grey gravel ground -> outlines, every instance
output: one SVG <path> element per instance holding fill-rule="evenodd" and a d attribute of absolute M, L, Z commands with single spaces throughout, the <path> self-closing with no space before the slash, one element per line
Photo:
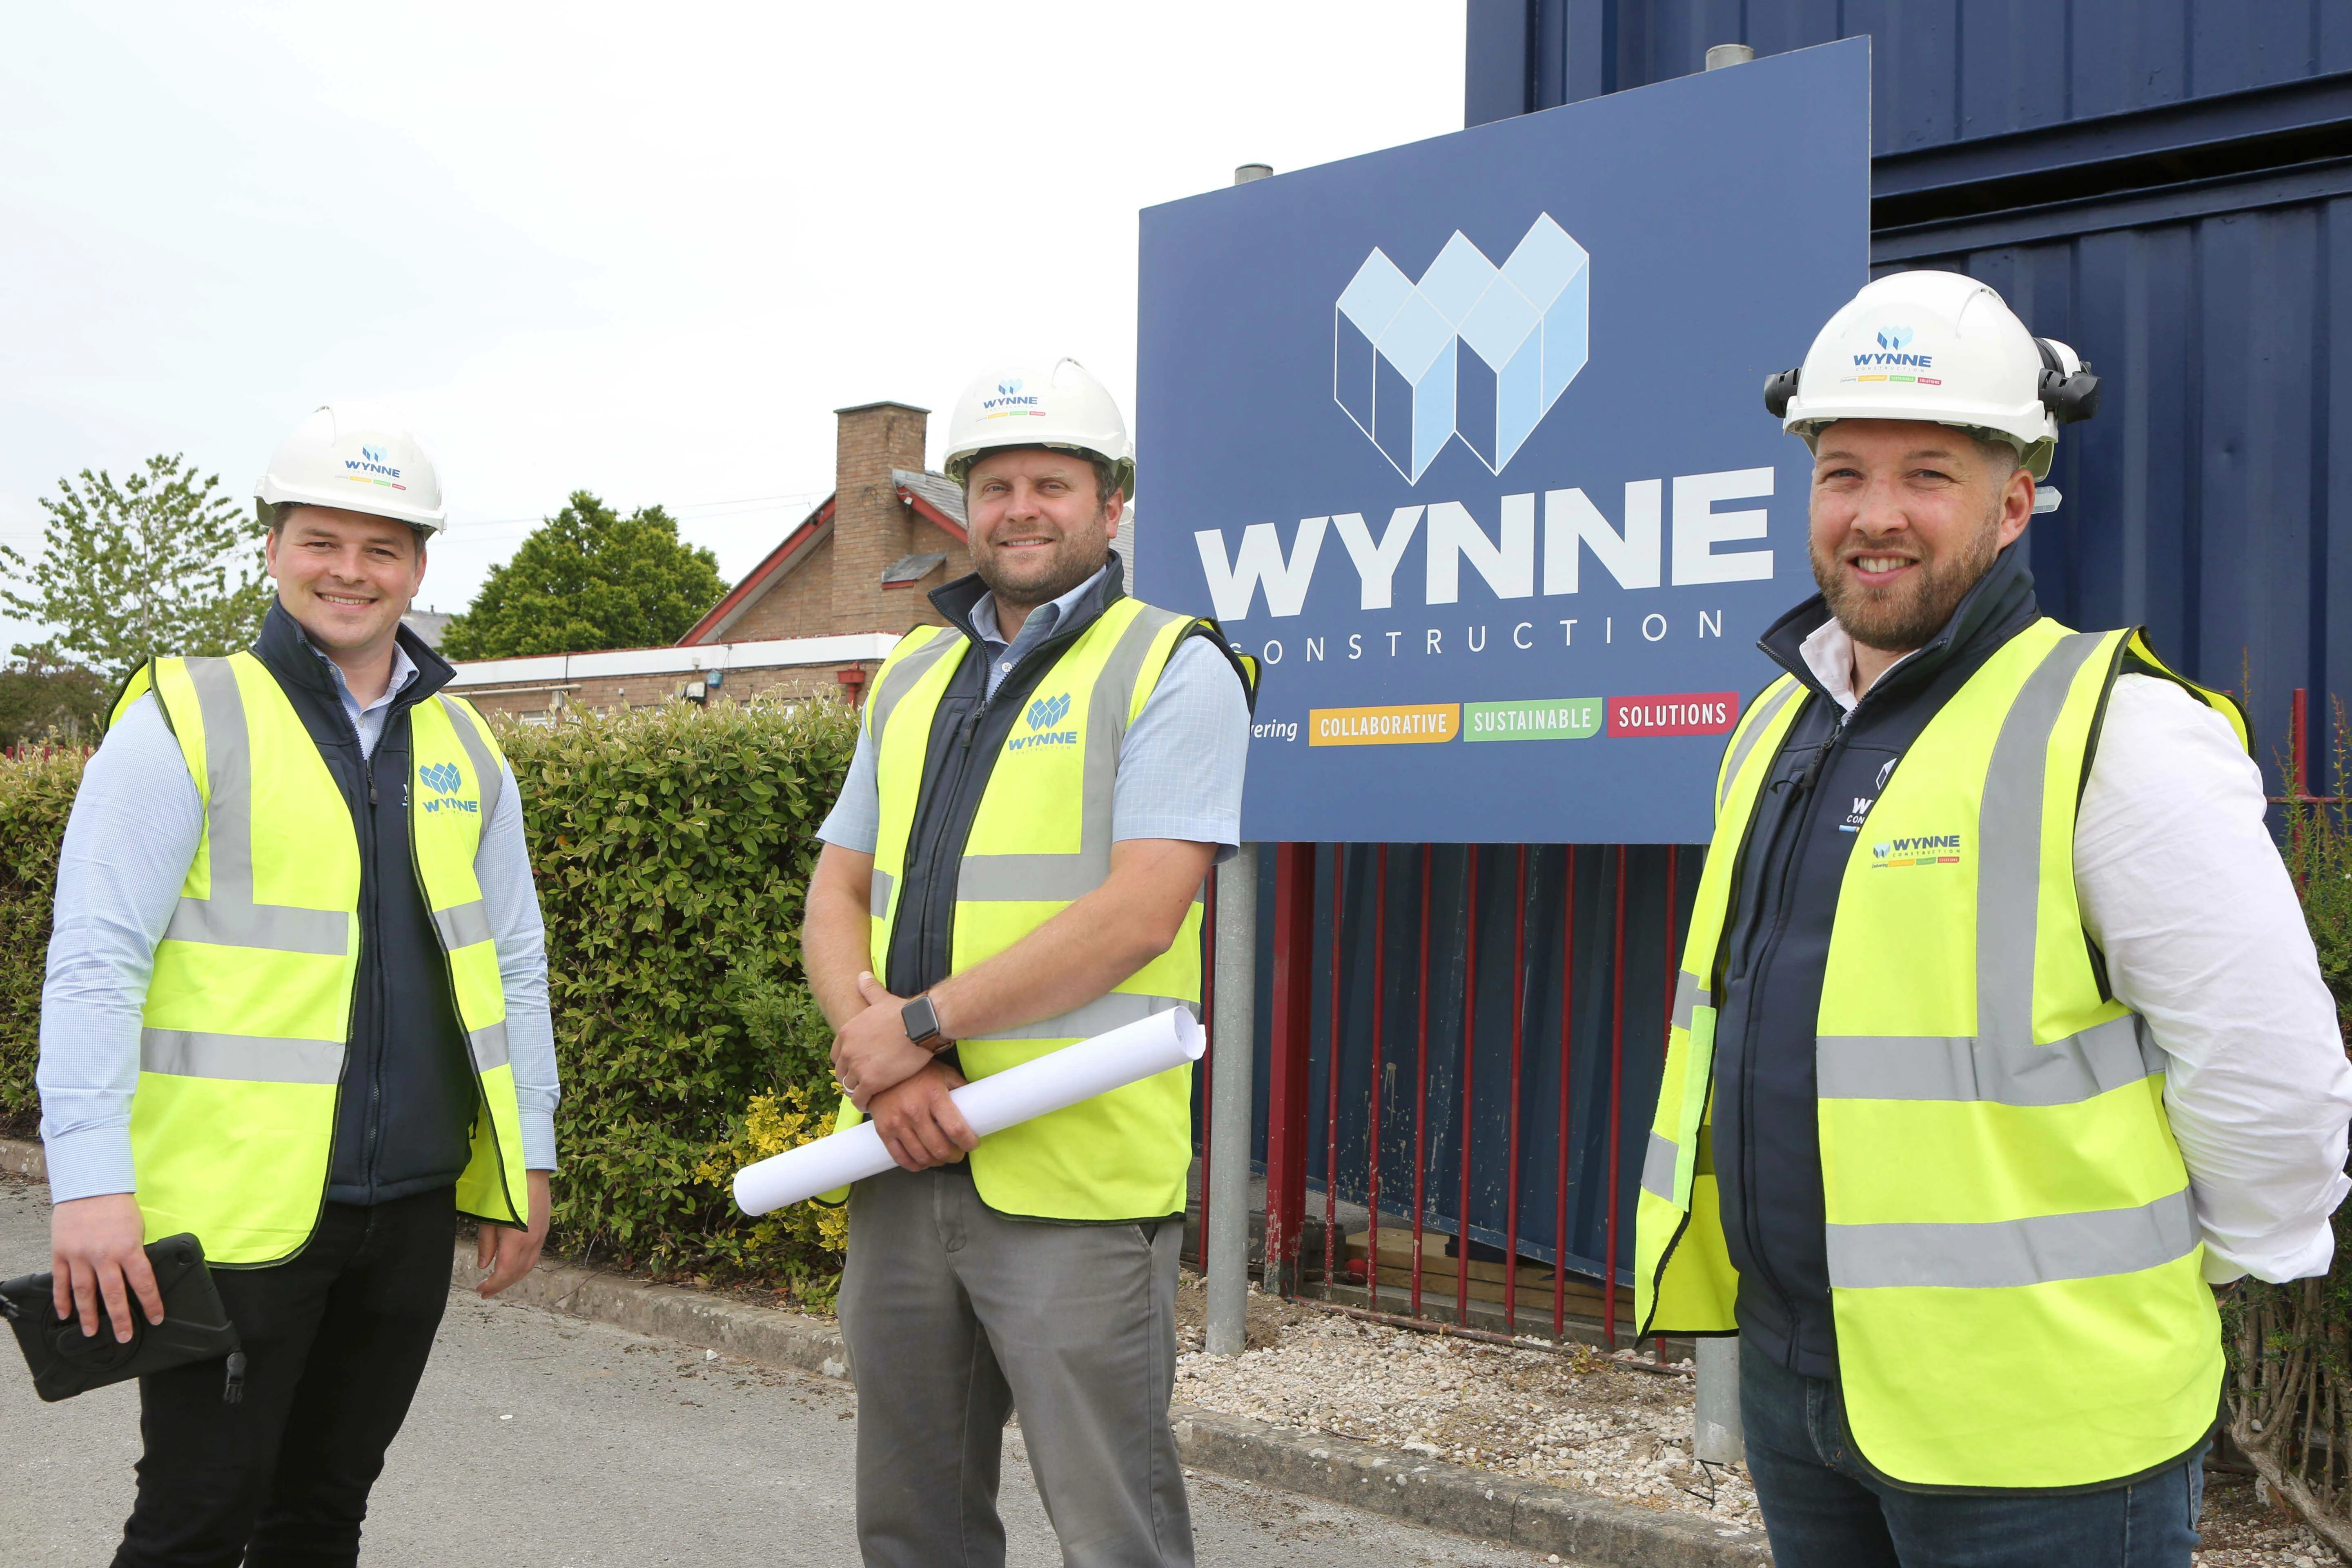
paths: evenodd
<path fill-rule="evenodd" d="M 527 1308 L 483 1303 L 454 1297 L 436 1355 L 375 1495 L 363 1558 L 378 1563 L 575 1568 L 629 1565 L 836 1564 L 856 1563 L 850 1498 L 854 1405 L 849 1389 L 820 1377 L 771 1369 Z M 15 1568 L 104 1563 L 130 1504 L 137 1445 L 135 1390 L 121 1385 L 50 1406 L 37 1402 L 9 1346 L 0 1355 L 0 1558 Z M 1405 1527 L 1396 1521 L 1204 1474 L 1191 1481 L 1202 1564 L 1523 1566 L 1540 1559 Z M 47 1267 L 47 1190 L 26 1183 L 0 1183 L 0 1278 Z M 1003 1502 L 1013 1563 L 1041 1568 L 1060 1559 L 1016 1442 L 1006 1468 Z"/>

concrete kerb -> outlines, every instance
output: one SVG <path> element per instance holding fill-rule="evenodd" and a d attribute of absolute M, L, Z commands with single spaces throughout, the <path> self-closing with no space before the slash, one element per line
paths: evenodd
<path fill-rule="evenodd" d="M 1393 1517 L 1426 1528 L 1606 1568 L 1762 1568 L 1772 1561 L 1761 1531 L 1414 1457 L 1331 1436 L 1297 1432 L 1179 1404 L 1170 1413 L 1185 1465 Z M 702 1289 L 660 1285 L 567 1265 L 544 1263 L 501 1297 L 778 1366 L 793 1367 L 847 1381 L 847 1357 L 836 1328 L 818 1319 L 721 1298 Z M 469 1289 L 480 1279 L 470 1240 L 456 1255 L 452 1284 Z"/>
<path fill-rule="evenodd" d="M 1340 1437 L 1275 1428 L 1264 1423 L 1177 1404 L 1170 1413 L 1184 1463 L 1191 1467 L 1375 1512 L 1427 1528 L 1601 1568 L 1766 1568 L 1772 1561 L 1762 1532 L 1473 1468 L 1432 1461 Z M 840 1334 L 830 1323 L 802 1314 L 736 1301 L 698 1289 L 663 1285 L 566 1264 L 545 1262 L 499 1298 L 768 1364 L 847 1381 L 849 1370 Z M 46 1166 L 38 1142 L 0 1139 L 0 1173 L 45 1181 Z M 470 1289 L 480 1279 L 469 1238 L 459 1241 L 453 1257 L 452 1285 Z"/>

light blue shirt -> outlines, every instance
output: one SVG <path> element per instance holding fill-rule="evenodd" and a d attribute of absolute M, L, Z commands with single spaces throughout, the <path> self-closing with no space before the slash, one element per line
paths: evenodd
<path fill-rule="evenodd" d="M 154 957 L 202 839 L 203 805 L 177 742 L 151 694 L 126 710 L 87 765 L 62 843 L 42 1006 L 37 1083 L 43 1110 L 42 1129 L 53 1201 L 136 1190 L 128 1124 L 139 1072 L 141 1022 Z M 560 1097 L 547 990 L 543 932 L 513 774 L 501 762 L 503 784 L 477 852 L 476 871 L 499 956 L 527 1168 L 555 1169 L 553 1115 Z M 364 707 L 353 697 L 337 667 L 323 658 L 365 754 L 373 755 L 394 699 L 418 674 L 404 650 L 397 650 L 386 692 Z"/>
<path fill-rule="evenodd" d="M 1123 739 L 1114 785 L 1113 838 L 1173 839 L 1215 844 L 1218 862 L 1231 857 L 1239 844 L 1241 805 L 1249 734 L 1249 710 L 1240 681 L 1223 654 L 1196 636 L 1181 640 L 1150 696 Z M 971 616 L 987 660 L 987 690 L 990 697 L 1028 652 L 1050 637 L 1076 602 L 1100 580 L 1100 573 L 1068 594 L 1032 611 L 1010 643 L 1002 638 L 992 595 L 982 595 Z M 872 855 L 878 842 L 881 807 L 870 738 L 862 731 L 842 792 L 818 833 L 824 841 Z"/>

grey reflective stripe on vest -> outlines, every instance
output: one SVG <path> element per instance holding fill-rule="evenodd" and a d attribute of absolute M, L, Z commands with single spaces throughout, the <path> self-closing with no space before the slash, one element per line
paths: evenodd
<path fill-rule="evenodd" d="M 877 919 L 886 918 L 888 914 L 891 893 L 895 883 L 890 874 L 877 868 L 872 871 L 869 886 L 869 914 Z"/>
<path fill-rule="evenodd" d="M 884 730 L 896 708 L 923 674 L 949 651 L 970 639 L 950 628 L 942 628 L 927 643 L 908 652 L 888 667 L 866 701 L 867 729 L 874 754 L 878 758 Z"/>
<path fill-rule="evenodd" d="M 1678 1144 L 1654 1131 L 1649 1136 L 1641 1178 L 1642 1189 L 1671 1203 L 1680 1203 L 1675 1189 L 1676 1168 L 1679 1152 Z"/>
<path fill-rule="evenodd" d="M 480 783 L 480 819 L 486 830 L 503 786 L 502 772 L 497 757 L 470 718 L 455 700 L 444 695 L 440 700 Z"/>
<path fill-rule="evenodd" d="M 477 1072 L 486 1072 L 509 1063 L 509 1052 L 506 1026 L 502 1020 L 468 1032 L 468 1040 Z"/>
<path fill-rule="evenodd" d="M 1724 810 L 1734 782 L 1759 740 L 1773 722 L 1780 710 L 1804 688 L 1792 678 L 1789 678 L 1778 691 L 1769 693 L 1737 738 L 1718 786 L 1716 809 L 1718 816 Z"/>
<path fill-rule="evenodd" d="M 227 658 L 191 658 L 184 663 L 196 694 L 204 733 L 206 773 L 206 827 L 210 856 L 210 900 L 223 906 L 250 905 L 255 901 L 251 834 L 252 805 L 251 749 L 246 711 L 232 664 Z"/>
<path fill-rule="evenodd" d="M 167 940 L 339 957 L 350 951 L 351 917 L 343 911 L 310 910 L 291 907 L 236 904 L 182 897 L 163 934 Z"/>
<path fill-rule="evenodd" d="M 1979 1039 L 2029 1047 L 2033 1042 L 2033 999 L 2040 901 L 2042 813 L 2046 764 L 2052 736 L 2075 677 L 2104 640 L 2098 634 L 2077 633 L 2063 637 L 2027 678 L 2000 726 L 1986 776 L 1978 824 L 1977 1029 Z"/>
<path fill-rule="evenodd" d="M 2136 1016 L 2109 1020 L 2051 1045 L 2010 1044 L 1973 1037 L 1821 1037 L 1816 1043 L 1818 1093 L 1827 1099 L 1926 1101 L 1979 1101 L 2021 1107 L 2046 1107 L 2079 1103 L 2165 1070 L 2163 1059 Z"/>
<path fill-rule="evenodd" d="M 1093 686 L 1087 719 L 1079 849 L 1068 854 L 965 855 L 959 863 L 957 901 L 1073 901 L 1099 888 L 1109 876 L 1115 780 L 1135 687 L 1154 638 L 1167 626 L 1190 617 L 1144 605 L 1120 635 Z M 1017 1036 L 991 1037 L 1062 1037 L 1058 1029 L 1043 1037 Z"/>
<path fill-rule="evenodd" d="M 352 919 L 345 911 L 256 904 L 252 847 L 253 795 L 251 749 L 247 713 L 233 666 L 228 658 L 191 658 L 183 661 L 197 697 L 205 755 L 205 837 L 209 852 L 210 896 L 204 900 L 182 897 L 164 932 L 165 940 L 340 957 L 350 951 Z"/>
<path fill-rule="evenodd" d="M 1085 1039 L 1179 1006 L 1192 1005 L 1179 998 L 1113 992 L 1068 1012 L 1013 1029 L 972 1037 L 983 1041 L 1013 1041 L 1045 1039 Z"/>
<path fill-rule="evenodd" d="M 341 1077 L 345 1050 L 343 1042 L 229 1035 L 146 1027 L 141 1031 L 141 1070 L 152 1074 L 240 1081 L 334 1085 Z"/>
<path fill-rule="evenodd" d="M 493 937 L 484 902 L 478 900 L 432 912 L 432 919 L 446 951 L 453 952 L 458 949 L 491 941 Z"/>
<path fill-rule="evenodd" d="M 2137 1272 L 2177 1261 L 2197 1247 L 2197 1227 L 2187 1187 L 2138 1207 L 2053 1215 L 1989 1223 L 1927 1223 L 1827 1226 L 1829 1278 L 1832 1288 L 1846 1289 L 1917 1287 L 1973 1289 L 2009 1288 Z"/>
<path fill-rule="evenodd" d="M 1690 1030 L 1696 1006 L 1713 1006 L 1711 993 L 1700 984 L 1697 977 L 1685 970 L 1677 973 L 1671 1019 L 1671 1027 Z"/>

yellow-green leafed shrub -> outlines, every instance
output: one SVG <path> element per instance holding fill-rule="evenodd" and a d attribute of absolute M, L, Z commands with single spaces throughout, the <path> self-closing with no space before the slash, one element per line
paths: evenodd
<path fill-rule="evenodd" d="M 847 1230 L 846 1207 L 807 1202 L 781 1209 L 751 1223 L 748 1255 L 758 1259 L 783 1258 L 782 1281 L 806 1303 L 829 1307 L 835 1293 Z M 827 1135 L 832 1131 L 838 1100 L 826 1084 L 794 1084 L 754 1096 L 732 1142 L 697 1170 L 702 1179 L 725 1185 L 745 1165 Z"/>
<path fill-rule="evenodd" d="M 819 845 L 814 833 L 834 801 L 856 743 L 856 718 L 842 703 L 822 700 L 803 704 L 661 708 L 545 727 L 506 726 L 499 732 L 520 783 L 548 937 L 551 994 L 562 1084 L 554 1237 L 558 1250 L 661 1272 L 769 1280 L 824 1299 L 840 1264 L 841 1233 L 812 1212 L 749 1221 L 733 1208 L 729 1182 L 747 1150 L 784 1140 L 828 1101 L 830 1035 L 803 983 L 797 928 Z"/>
<path fill-rule="evenodd" d="M 16 761 L 0 755 L 0 1136 L 30 1138 L 37 1133 L 38 1112 L 36 1087 L 40 992 L 45 970 L 59 846 L 86 760 L 81 749 L 32 747 Z"/>

